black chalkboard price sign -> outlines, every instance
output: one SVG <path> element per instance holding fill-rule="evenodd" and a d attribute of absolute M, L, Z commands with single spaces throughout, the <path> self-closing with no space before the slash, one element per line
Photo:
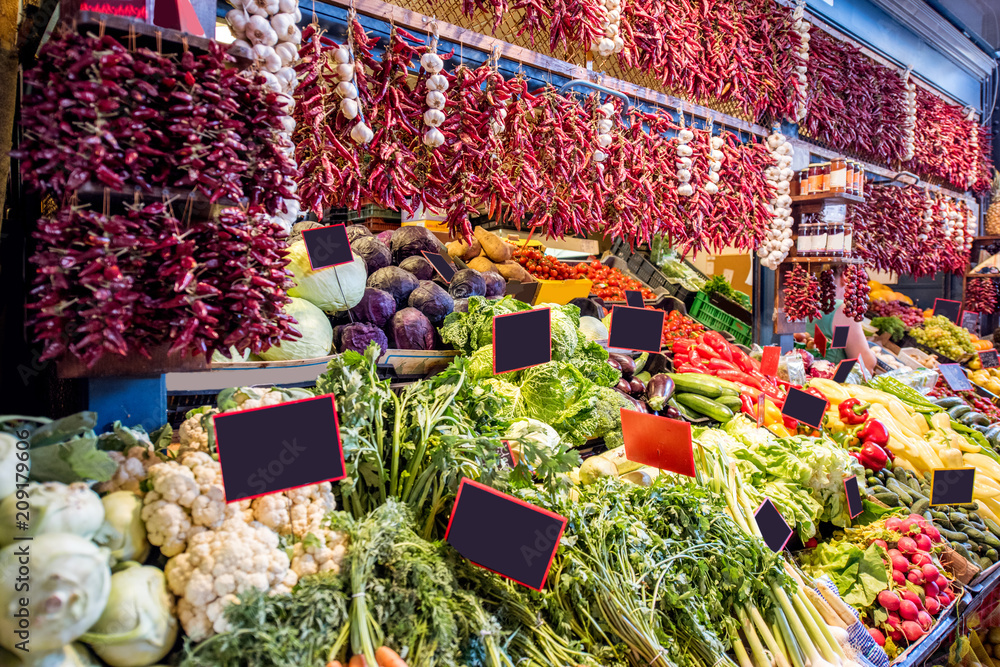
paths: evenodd
<path fill-rule="evenodd" d="M 935 301 L 932 315 L 937 316 L 942 315 L 954 323 L 959 324 L 961 320 L 962 306 L 962 302 L 937 298 Z"/>
<path fill-rule="evenodd" d="M 982 350 L 978 352 L 982 368 L 994 368 L 1000 366 L 1000 358 L 998 358 L 998 353 L 996 349 L 990 349 L 986 350 Z"/>

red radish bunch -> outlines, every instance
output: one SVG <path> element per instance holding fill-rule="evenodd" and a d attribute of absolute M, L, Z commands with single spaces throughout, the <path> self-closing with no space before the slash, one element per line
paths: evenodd
<path fill-rule="evenodd" d="M 883 626 L 894 643 L 904 639 L 910 642 L 918 640 L 930 630 L 934 623 L 934 618 L 954 601 L 955 595 L 944 572 L 931 553 L 934 545 L 942 542 L 940 532 L 920 515 L 912 514 L 904 519 L 894 517 L 886 520 L 885 529 L 900 533 L 895 548 L 890 548 L 886 541 L 878 540 L 874 541 L 886 550 L 892 571 L 892 582 L 889 588 L 879 593 L 877 602 L 889 615 Z M 873 627 L 869 633 L 882 646 L 885 642 L 885 637 L 879 629 Z"/>

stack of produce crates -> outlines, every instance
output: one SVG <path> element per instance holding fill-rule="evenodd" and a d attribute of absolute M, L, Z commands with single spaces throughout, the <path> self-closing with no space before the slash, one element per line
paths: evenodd
<path fill-rule="evenodd" d="M 710 302 L 710 297 L 702 292 L 697 292 L 689 311 L 691 317 L 713 330 L 730 333 L 737 344 L 748 346 L 752 343 L 752 334 L 750 325 L 727 313 Z"/>

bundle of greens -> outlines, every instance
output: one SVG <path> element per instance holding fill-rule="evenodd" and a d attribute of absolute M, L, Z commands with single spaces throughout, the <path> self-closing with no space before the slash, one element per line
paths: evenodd
<path fill-rule="evenodd" d="M 888 317 L 876 317 L 871 320 L 871 325 L 877 328 L 879 333 L 889 333 L 892 341 L 897 342 L 901 341 L 905 335 L 908 329 L 904 322 L 899 317 L 893 316 Z"/>
<path fill-rule="evenodd" d="M 724 276 L 716 275 L 707 281 L 702 289 L 703 292 L 710 294 L 715 293 L 748 309 L 751 307 L 751 301 L 748 295 L 733 288 L 731 284 Z"/>
<path fill-rule="evenodd" d="M 350 350 L 331 359 L 327 372 L 317 380 L 317 392 L 334 394 L 340 420 L 340 432 L 346 467 L 346 478 L 339 483 L 340 506 L 360 519 L 393 497 L 408 505 L 423 528 L 418 532 L 427 540 L 440 534 L 442 511 L 449 505 L 463 476 L 492 486 L 501 483 L 513 485 L 530 483 L 531 475 L 523 465 L 508 471 L 501 468 L 501 452 L 506 449 L 502 442 L 510 428 L 512 408 L 508 397 L 468 380 L 466 358 L 458 359 L 440 374 L 409 385 L 398 395 L 390 389 L 388 380 L 380 380 L 375 369 L 380 349 L 374 344 L 362 355 Z M 517 443 L 527 460 L 533 461 L 535 476 L 545 481 L 552 481 L 579 463 L 579 454 L 566 448 L 553 450 L 528 437 Z"/>
<path fill-rule="evenodd" d="M 771 605 L 770 583 L 787 584 L 780 558 L 757 539 L 741 531 L 726 513 L 722 497 L 699 485 L 678 483 L 668 475 L 661 475 L 649 488 L 608 478 L 580 489 L 578 499 L 532 487 L 514 492 L 524 500 L 557 512 L 569 519 L 563 547 L 556 553 L 543 601 L 545 620 L 560 631 L 580 639 L 584 647 L 607 664 L 630 658 L 634 664 L 703 667 L 732 663 L 726 652 L 742 641 L 739 637 L 745 610 L 747 623 L 764 623 L 761 612 L 767 613 Z"/>

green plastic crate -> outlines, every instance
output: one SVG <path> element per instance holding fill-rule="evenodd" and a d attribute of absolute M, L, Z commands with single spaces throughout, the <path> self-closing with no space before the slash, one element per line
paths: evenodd
<path fill-rule="evenodd" d="M 688 315 L 706 326 L 716 331 L 730 333 L 738 344 L 749 346 L 752 340 L 751 327 L 710 303 L 709 296 L 702 292 L 696 294 Z"/>

